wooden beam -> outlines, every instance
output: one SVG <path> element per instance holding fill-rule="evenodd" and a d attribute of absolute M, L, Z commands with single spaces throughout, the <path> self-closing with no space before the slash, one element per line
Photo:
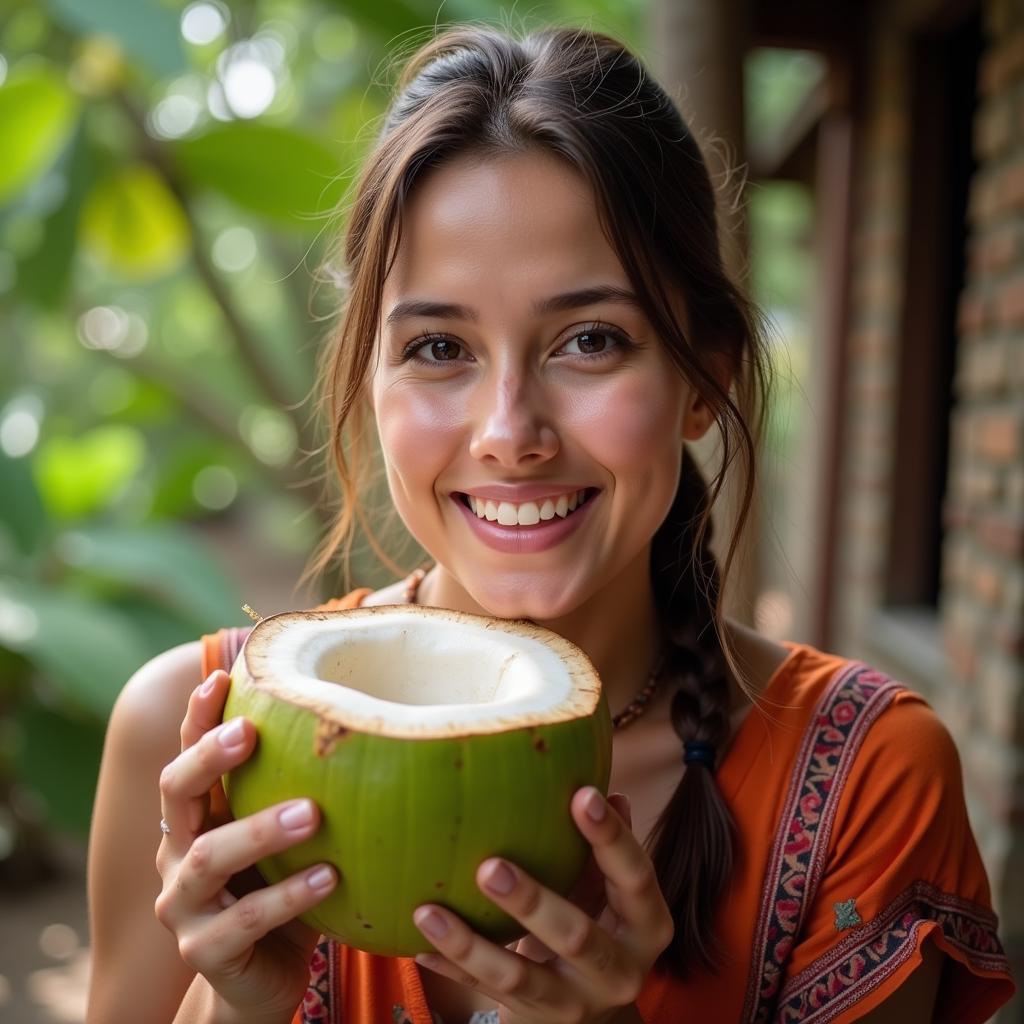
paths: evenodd
<path fill-rule="evenodd" d="M 750 38 L 754 46 L 812 50 L 828 53 L 842 52 L 848 48 L 853 34 L 859 34 L 866 5 L 845 0 L 831 0 L 825 4 L 818 0 L 753 0 L 750 12 Z"/>

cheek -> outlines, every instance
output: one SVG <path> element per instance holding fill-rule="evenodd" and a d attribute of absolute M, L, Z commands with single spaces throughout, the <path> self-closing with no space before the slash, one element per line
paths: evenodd
<path fill-rule="evenodd" d="M 679 389 L 674 390 L 646 375 L 612 380 L 596 392 L 590 391 L 574 408 L 573 415 L 584 443 L 610 467 L 618 471 L 642 471 L 656 461 L 661 450 L 675 458 L 682 439 L 683 404 Z"/>
<path fill-rule="evenodd" d="M 449 443 L 460 433 L 460 404 L 437 391 L 409 388 L 397 384 L 374 396 L 379 439 L 390 476 L 405 479 L 414 476 L 435 475 L 443 460 L 447 458 Z"/>

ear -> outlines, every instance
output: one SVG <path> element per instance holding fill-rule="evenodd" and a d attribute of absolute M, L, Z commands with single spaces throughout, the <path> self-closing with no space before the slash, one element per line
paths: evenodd
<path fill-rule="evenodd" d="M 712 406 L 701 392 L 692 386 L 684 418 L 683 439 L 690 441 L 698 441 L 705 435 L 717 418 Z M 719 352 L 710 355 L 709 369 L 720 388 L 727 394 L 731 386 L 733 375 L 731 361 L 727 353 Z"/>

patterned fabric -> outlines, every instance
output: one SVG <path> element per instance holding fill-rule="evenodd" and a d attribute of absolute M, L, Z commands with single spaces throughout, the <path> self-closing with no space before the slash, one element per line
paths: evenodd
<path fill-rule="evenodd" d="M 252 627 L 232 627 L 220 631 L 219 638 L 221 647 L 220 652 L 220 663 L 226 671 L 230 671 L 246 639 L 251 631 Z"/>
<path fill-rule="evenodd" d="M 498 1010 L 473 1012 L 468 1024 L 500 1024 Z M 403 1005 L 396 1004 L 393 1009 L 393 1024 L 414 1024 Z M 447 1024 L 438 1013 L 433 1013 L 434 1024 Z"/>
<path fill-rule="evenodd" d="M 977 966 L 992 971 L 1005 969 L 1006 960 L 995 931 L 997 917 L 972 903 L 952 897 L 924 883 L 917 883 L 874 920 L 860 926 L 823 957 L 787 982 L 781 994 L 776 1021 L 822 1024 L 833 1020 L 892 973 L 916 951 L 918 932 L 930 922 L 937 923 L 946 941 L 960 950 Z"/>
<path fill-rule="evenodd" d="M 852 663 L 824 692 L 804 737 L 779 825 L 765 881 L 742 1020 L 756 1024 L 766 1024 L 771 1020 L 785 964 L 824 869 L 834 817 L 844 783 L 867 729 L 903 686 L 859 663 Z"/>
<path fill-rule="evenodd" d="M 301 1008 L 301 1018 L 304 1024 L 334 1024 L 335 1018 L 332 1014 L 332 1003 L 333 979 L 337 976 L 336 949 L 335 944 L 324 938 L 317 946 L 310 961 L 310 976 L 308 988 Z"/>

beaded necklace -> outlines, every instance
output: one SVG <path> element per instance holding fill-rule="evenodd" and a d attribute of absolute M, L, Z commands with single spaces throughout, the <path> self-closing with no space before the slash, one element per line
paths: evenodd
<path fill-rule="evenodd" d="M 617 729 L 624 729 L 643 714 L 654 695 L 660 682 L 661 671 L 664 665 L 665 655 L 661 654 L 646 684 L 634 697 L 626 707 L 612 717 L 613 727 Z M 417 568 L 405 579 L 404 599 L 407 604 L 416 604 L 419 586 L 426 574 L 427 569 Z"/>

